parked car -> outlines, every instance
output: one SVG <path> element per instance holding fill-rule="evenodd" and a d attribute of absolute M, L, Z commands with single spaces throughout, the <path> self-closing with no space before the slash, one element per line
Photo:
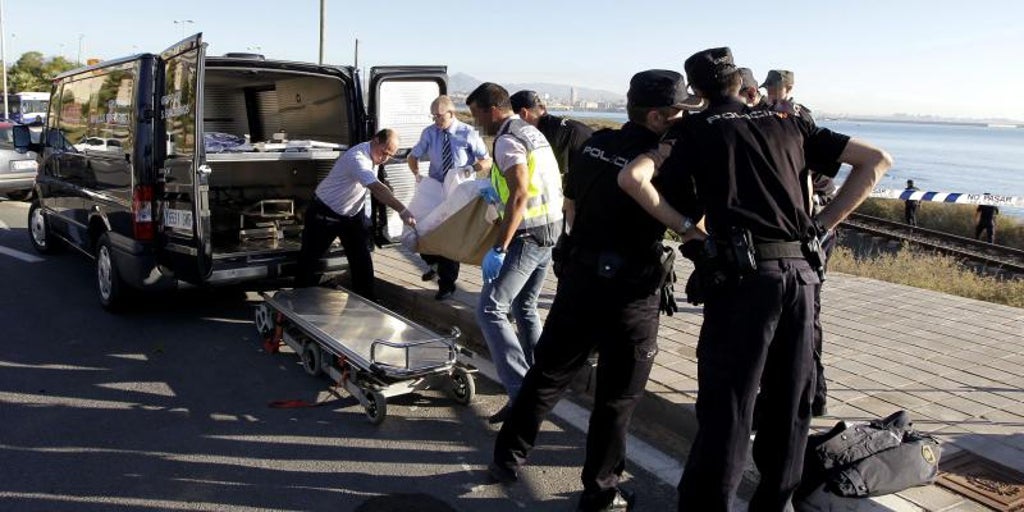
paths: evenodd
<path fill-rule="evenodd" d="M 302 216 L 318 184 L 348 147 L 367 140 L 378 126 L 398 130 L 406 153 L 429 122 L 429 102 L 447 90 L 447 70 L 439 65 L 371 68 L 367 90 L 354 67 L 268 60 L 245 53 L 208 58 L 198 33 L 157 54 L 137 55 L 63 73 L 55 79 L 41 143 L 30 146 L 40 154 L 39 172 L 29 213 L 30 239 L 37 252 L 47 253 L 67 245 L 94 259 L 99 301 L 106 309 L 117 309 L 131 290 L 172 288 L 184 283 L 201 286 L 293 276 L 301 241 Z M 382 168 L 399 198 L 410 199 L 415 184 L 401 153 Z M 337 272 L 348 266 L 341 248 L 336 246 L 320 262 L 323 272 Z M 380 228 L 396 239 L 402 228 L 397 213 L 389 211 Z M 281 140 L 315 142 L 285 151 Z M 207 139 L 233 145 L 206 152 Z M 29 147 L 27 131 L 19 128 L 14 139 Z"/>
<path fill-rule="evenodd" d="M 19 149 L 14 146 L 13 128 L 15 123 L 5 121 L 0 123 L 0 194 L 12 199 L 19 200 L 26 198 L 32 190 L 37 175 L 37 154 L 24 148 Z M 38 143 L 38 134 L 40 130 L 36 130 L 35 138 Z"/>

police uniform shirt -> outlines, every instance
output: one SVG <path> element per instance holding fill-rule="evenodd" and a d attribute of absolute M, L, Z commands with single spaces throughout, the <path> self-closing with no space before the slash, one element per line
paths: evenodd
<path fill-rule="evenodd" d="M 593 135 L 593 131 L 589 126 L 577 121 L 556 116 L 545 114 L 539 118 L 537 127 L 549 142 L 555 154 L 560 171 L 564 175 L 569 169 L 575 154 L 582 149 L 584 143 Z"/>
<path fill-rule="evenodd" d="M 575 245 L 595 250 L 613 250 L 626 257 L 647 254 L 653 243 L 663 239 L 666 227 L 651 216 L 619 187 L 617 177 L 622 168 L 635 157 L 657 147 L 660 136 L 638 124 L 628 122 L 619 130 L 601 130 L 594 134 L 574 157 L 574 166 L 567 178 L 565 197 L 575 200 L 575 217 L 571 232 Z M 653 183 L 672 206 L 682 211 L 694 204 L 684 187 L 665 188 L 662 184 L 662 177 L 660 174 Z"/>
<path fill-rule="evenodd" d="M 810 168 L 823 175 L 834 177 L 840 166 L 838 159 L 849 140 L 848 136 L 815 126 L 800 117 L 780 112 L 748 107 L 737 99 L 731 98 L 712 102 L 708 109 L 686 117 L 680 125 L 681 138 L 673 147 L 664 167 L 692 174 L 697 193 L 707 210 L 707 223 L 711 233 L 727 233 L 730 227 L 748 229 L 759 241 L 795 241 L 804 239 L 811 229 L 811 219 L 806 207 L 804 169 Z"/>

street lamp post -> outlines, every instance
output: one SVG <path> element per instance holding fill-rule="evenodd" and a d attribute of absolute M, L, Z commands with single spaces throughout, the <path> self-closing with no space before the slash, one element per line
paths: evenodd
<path fill-rule="evenodd" d="M 190 19 L 185 19 L 181 20 L 173 20 L 173 24 L 181 26 L 181 38 L 184 39 L 187 24 L 194 24 L 194 21 Z"/>
<path fill-rule="evenodd" d="M 8 81 L 7 71 L 6 48 L 5 43 L 6 39 L 4 31 L 4 15 L 3 0 L 0 0 L 0 60 L 2 60 L 3 101 L 4 113 L 4 117 L 5 119 L 9 118 Z"/>
<path fill-rule="evenodd" d="M 84 34 L 80 33 L 78 39 L 78 50 L 77 63 L 80 67 L 82 64 L 82 56 L 83 44 Z"/>

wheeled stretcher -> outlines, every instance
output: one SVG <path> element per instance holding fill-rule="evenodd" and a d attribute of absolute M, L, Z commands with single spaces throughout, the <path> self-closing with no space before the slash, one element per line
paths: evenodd
<path fill-rule="evenodd" d="M 386 398 L 428 388 L 439 382 L 446 382 L 449 392 L 457 402 L 464 405 L 470 403 L 475 393 L 474 368 L 460 360 L 460 355 L 471 356 L 470 352 L 456 343 L 459 332 L 456 328 L 449 336 L 441 336 L 375 303 L 348 291 L 315 287 L 263 293 L 264 302 L 256 308 L 255 322 L 267 352 L 276 353 L 282 344 L 288 345 L 300 356 L 303 369 L 312 376 L 325 374 L 358 399 L 371 423 L 380 424 L 387 415 Z"/>

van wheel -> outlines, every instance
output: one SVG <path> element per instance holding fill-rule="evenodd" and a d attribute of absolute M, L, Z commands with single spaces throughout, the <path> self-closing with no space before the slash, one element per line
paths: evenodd
<path fill-rule="evenodd" d="M 60 247 L 60 242 L 52 233 L 49 224 L 49 220 L 37 200 L 30 206 L 28 218 L 30 240 L 34 249 L 41 254 L 50 254 L 56 252 Z"/>
<path fill-rule="evenodd" d="M 117 270 L 109 235 L 105 233 L 100 236 L 98 241 L 95 258 L 97 282 L 100 302 L 103 308 L 113 312 L 121 309 L 125 301 L 126 288 Z"/>

